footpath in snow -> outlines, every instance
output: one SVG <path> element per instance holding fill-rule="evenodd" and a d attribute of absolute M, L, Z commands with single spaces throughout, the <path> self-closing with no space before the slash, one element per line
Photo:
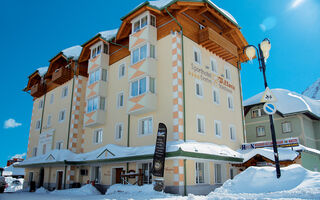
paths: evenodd
<path fill-rule="evenodd" d="M 55 199 L 64 200 L 107 200 L 112 199 L 123 200 L 127 199 L 138 200 L 152 199 L 185 200 L 213 200 L 218 199 L 222 200 L 237 199 L 300 199 L 320 199 L 320 172 L 312 172 L 296 164 L 281 169 L 282 174 L 280 179 L 276 179 L 275 168 L 273 167 L 251 167 L 235 177 L 233 180 L 229 180 L 224 183 L 223 186 L 217 189 L 206 196 L 200 196 L 190 194 L 186 197 L 154 191 L 152 185 L 137 186 L 131 185 L 123 185 L 119 184 L 111 186 L 105 195 L 101 195 L 92 185 L 85 185 L 80 188 L 49 192 L 42 188 L 39 189 L 34 193 L 19 192 L 15 193 L 8 193 L 0 194 L 0 200 L 7 200 L 11 199 L 20 200 L 51 200 Z"/>

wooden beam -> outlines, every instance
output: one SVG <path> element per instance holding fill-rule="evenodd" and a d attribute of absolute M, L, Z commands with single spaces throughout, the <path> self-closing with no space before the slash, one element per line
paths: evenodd
<path fill-rule="evenodd" d="M 233 24 L 223 16 L 214 9 L 212 8 L 208 8 L 208 11 L 219 20 L 223 22 L 230 28 L 234 28 L 237 27 Z"/>
<path fill-rule="evenodd" d="M 207 11 L 208 11 L 208 9 L 207 4 L 206 6 L 202 8 L 197 11 L 198 15 L 200 15 Z"/>
<path fill-rule="evenodd" d="M 187 6 L 183 8 L 178 11 L 178 14 L 182 13 L 190 9 L 190 6 Z"/>
<path fill-rule="evenodd" d="M 179 1 L 175 3 L 178 5 L 187 6 L 203 6 L 206 4 L 202 2 L 187 2 Z"/>

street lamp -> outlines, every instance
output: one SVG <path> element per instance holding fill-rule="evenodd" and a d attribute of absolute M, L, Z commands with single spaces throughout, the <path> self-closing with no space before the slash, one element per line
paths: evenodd
<path fill-rule="evenodd" d="M 259 69 L 263 72 L 264 84 L 266 89 L 268 86 L 265 73 L 266 69 L 265 61 L 267 60 L 269 56 L 269 52 L 271 48 L 271 44 L 269 39 L 265 38 L 258 46 L 258 49 L 255 45 L 250 45 L 246 46 L 243 50 L 247 57 L 251 60 L 255 57 L 257 51 L 257 53 L 259 64 Z M 280 168 L 278 151 L 277 147 L 276 138 L 275 132 L 273 119 L 273 115 L 269 115 L 270 126 L 272 139 L 274 154 L 276 168 L 277 178 L 280 178 L 281 174 Z"/>

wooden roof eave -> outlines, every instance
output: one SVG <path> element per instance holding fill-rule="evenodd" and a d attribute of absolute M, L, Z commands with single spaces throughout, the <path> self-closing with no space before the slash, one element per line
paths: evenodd
<path fill-rule="evenodd" d="M 83 44 L 81 46 L 83 47 L 78 60 L 79 63 L 82 62 L 86 61 L 88 59 L 86 59 L 84 54 L 88 47 L 95 43 L 99 41 L 103 41 L 104 43 L 108 43 L 108 41 L 106 41 L 103 37 L 102 39 L 101 34 L 98 34 Z"/>

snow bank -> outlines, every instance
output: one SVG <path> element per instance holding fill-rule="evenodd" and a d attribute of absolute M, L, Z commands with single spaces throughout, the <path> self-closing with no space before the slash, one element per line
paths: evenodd
<path fill-rule="evenodd" d="M 35 192 L 35 193 L 42 194 L 46 194 L 50 191 L 47 191 L 45 188 L 42 187 L 38 188 Z"/>
<path fill-rule="evenodd" d="M 319 117 L 320 119 L 320 100 L 315 100 L 303 95 L 283 89 L 271 89 L 272 92 L 277 99 L 277 102 L 275 102 L 276 107 L 279 112 L 285 115 L 288 114 L 300 112 L 309 112 Z M 262 103 L 260 101 L 264 92 L 262 92 L 244 101 L 244 106 L 248 106 Z"/>
<path fill-rule="evenodd" d="M 79 57 L 81 53 L 82 49 L 82 47 L 78 45 L 74 46 L 73 46 L 66 49 L 62 50 L 62 53 L 68 58 L 74 58 L 72 59 L 77 60 Z"/>
<path fill-rule="evenodd" d="M 9 166 L 4 167 L 3 175 L 6 176 L 24 176 L 25 172 L 24 168 L 17 168 L 13 166 L 18 163 L 15 163 Z"/>
<path fill-rule="evenodd" d="M 68 195 L 99 195 L 101 194 L 95 187 L 90 184 L 86 184 L 80 188 L 67 189 L 63 190 L 55 190 L 49 193 L 51 194 Z"/>
<path fill-rule="evenodd" d="M 284 196 L 289 195 L 305 195 L 315 197 L 313 196 L 318 196 L 320 199 L 320 173 L 310 171 L 297 164 L 295 164 L 281 169 L 281 177 L 277 180 L 275 169 L 274 167 L 251 167 L 246 170 L 238 175 L 232 180 L 226 181 L 221 188 L 215 189 L 217 190 L 209 195 L 214 196 L 223 193 L 235 194 L 246 193 L 253 193 L 257 194 L 262 193 L 267 197 L 266 193 L 270 193 L 277 196 L 278 195 L 283 194 Z M 270 196 L 272 199 L 272 194 Z"/>
<path fill-rule="evenodd" d="M 18 179 L 10 177 L 5 177 L 5 180 L 8 185 L 8 186 L 5 190 L 5 192 L 15 192 L 22 191 L 23 187 L 24 179 L 22 178 Z"/>

